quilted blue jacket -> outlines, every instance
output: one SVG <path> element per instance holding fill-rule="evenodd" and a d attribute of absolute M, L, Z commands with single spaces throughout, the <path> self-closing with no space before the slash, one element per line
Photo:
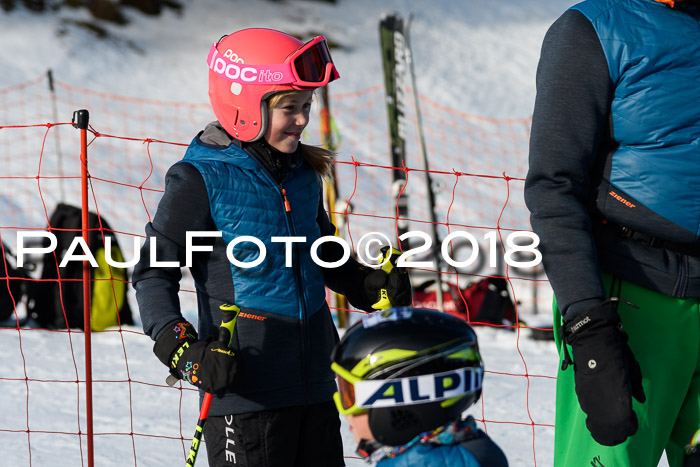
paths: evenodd
<path fill-rule="evenodd" d="M 334 375 L 330 368 L 330 355 L 338 337 L 325 297 L 325 286 L 349 297 L 365 278 L 361 266 L 352 258 L 339 268 L 321 268 L 310 258 L 309 246 L 320 237 L 336 233 L 323 207 L 319 177 L 297 154 L 283 159 L 291 162 L 281 177 L 268 166 L 259 146 L 242 144 L 230 138 L 217 123 L 208 126 L 190 145 L 183 160 L 173 165 L 166 174 L 166 188 L 152 221 L 146 225 L 147 238 L 134 271 L 133 280 L 144 332 L 155 340 L 169 324 L 183 319 L 181 298 L 188 295 L 180 293 L 181 267 L 153 267 L 149 261 L 151 245 L 155 242 L 157 261 L 186 263 L 187 231 L 221 231 L 222 237 L 203 237 L 194 241 L 197 246 L 210 246 L 211 252 L 194 252 L 190 269 L 196 288 L 199 339 L 218 335 L 221 303 L 236 303 L 242 310 L 237 320 L 232 345 L 239 358 L 236 379 L 230 392 L 214 398 L 209 413 L 214 416 L 251 412 L 330 401 L 336 388 Z M 245 236 L 256 237 L 264 247 L 267 255 L 258 266 L 247 268 L 232 265 L 227 256 L 227 245 L 234 245 L 231 252 L 236 260 L 245 263 L 255 262 L 261 253 L 259 245 L 246 241 L 233 241 Z M 272 242 L 272 237 L 306 236 L 306 242 L 289 245 L 291 267 L 286 267 L 285 242 Z M 326 263 L 336 261 L 339 257 L 324 244 L 317 252 Z"/>
<path fill-rule="evenodd" d="M 700 197 L 697 192 L 700 181 L 700 85 L 697 78 L 700 74 L 700 18 L 694 6 L 683 12 L 669 8 L 663 4 L 647 0 L 588 0 L 573 7 L 589 19 L 600 41 L 614 88 L 610 111 L 611 122 L 617 147 L 611 155 L 608 180 L 598 198 L 598 206 L 603 215 L 618 223 L 634 229 L 645 228 L 649 234 L 680 242 L 696 241 L 700 236 Z M 640 204 L 676 227 L 671 229 L 664 221 L 654 227 L 639 219 L 641 210 L 622 202 L 620 197 L 632 204 Z M 617 196 L 609 194 L 615 189 Z"/>
<path fill-rule="evenodd" d="M 318 175 L 303 162 L 289 172 L 282 183 L 277 183 L 262 166 L 235 144 L 221 150 L 201 145 L 195 139 L 189 147 L 183 160 L 197 168 L 205 181 L 212 218 L 227 245 L 235 239 L 245 236 L 254 237 L 263 243 L 266 256 L 258 266 L 244 268 L 231 264 L 237 306 L 257 309 L 298 319 L 306 319 L 319 309 L 325 300 L 325 291 L 322 271 L 311 258 L 310 245 L 320 237 L 320 229 L 316 220 L 320 195 Z M 232 249 L 233 257 L 244 263 L 256 262 L 261 254 L 260 246 L 249 242 L 240 242 Z M 294 243 L 291 267 L 286 267 L 285 242 L 272 242 L 273 237 L 303 237 L 306 241 Z"/>
<path fill-rule="evenodd" d="M 700 54 L 700 13 L 695 5 L 677 2 L 674 8 L 652 0 L 587 0 L 566 11 L 550 28 L 543 43 L 537 74 L 537 92 L 530 141 L 530 164 L 525 186 L 525 201 L 530 210 L 532 228 L 539 237 L 544 266 L 563 315 L 570 319 L 608 296 L 602 280 L 602 271 L 672 297 L 700 297 L 700 199 L 697 188 L 700 178 Z"/>

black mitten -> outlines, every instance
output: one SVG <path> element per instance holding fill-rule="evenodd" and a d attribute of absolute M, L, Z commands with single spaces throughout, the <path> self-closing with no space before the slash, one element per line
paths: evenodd
<path fill-rule="evenodd" d="M 154 348 L 154 352 L 161 362 L 168 366 L 172 375 L 210 393 L 218 393 L 223 391 L 232 384 L 236 372 L 237 360 L 234 352 L 212 337 L 203 341 L 197 340 L 197 334 L 193 326 L 186 321 L 172 324 L 163 331 L 156 341 Z"/>
<path fill-rule="evenodd" d="M 389 246 L 383 246 L 380 251 L 382 260 L 380 269 L 370 272 L 366 277 L 364 282 L 365 294 L 368 300 L 372 305 L 372 311 L 382 309 L 393 307 L 408 306 L 412 304 L 412 297 L 410 280 L 407 271 L 402 267 L 398 267 L 397 263 L 402 252 Z"/>
<path fill-rule="evenodd" d="M 622 324 L 611 300 L 607 300 L 591 308 L 574 319 L 564 322 L 564 339 L 572 347 L 575 389 L 581 408 L 586 415 L 586 425 L 593 438 L 602 445 L 613 446 L 623 442 L 637 431 L 638 421 L 632 407 L 632 396 L 642 403 L 646 401 L 642 385 L 641 369 L 627 343 L 628 336 L 622 329 Z M 565 370 L 571 361 L 565 348 L 565 359 L 561 369 Z"/>
<path fill-rule="evenodd" d="M 411 285 L 408 275 L 403 268 L 394 267 L 389 274 L 380 269 L 372 270 L 365 276 L 364 283 L 364 292 L 367 302 L 372 305 L 376 307 L 367 311 L 376 311 L 377 305 L 388 298 L 391 307 L 408 306 L 412 305 Z"/>
<path fill-rule="evenodd" d="M 390 301 L 394 307 L 404 306 L 408 306 L 412 305 L 412 289 L 408 273 L 405 268 L 394 267 L 389 274 L 387 278 L 386 288 Z"/>

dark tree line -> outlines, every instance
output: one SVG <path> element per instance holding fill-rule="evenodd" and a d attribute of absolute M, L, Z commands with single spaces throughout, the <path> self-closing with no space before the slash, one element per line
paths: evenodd
<path fill-rule="evenodd" d="M 171 9 L 181 13 L 183 7 L 182 3 L 178 0 L 0 0 L 0 7 L 3 11 L 8 13 L 20 7 L 37 13 L 56 12 L 66 9 L 87 9 L 94 19 L 106 21 L 122 25 L 127 24 L 128 20 L 123 13 L 123 8 L 132 8 L 151 16 L 159 16 L 164 9 Z M 335 3 L 338 0 L 315 0 L 320 2 Z M 268 0 L 281 2 L 286 0 Z"/>
<path fill-rule="evenodd" d="M 126 12 L 130 9 L 155 18 L 167 9 L 182 14 L 186 4 L 190 4 L 185 0 L 0 0 L 0 13 L 11 14 L 17 10 L 26 10 L 39 14 L 56 14 L 61 13 L 61 19 L 57 31 L 58 36 L 68 34 L 71 28 L 76 27 L 90 31 L 96 38 L 105 39 L 121 40 L 132 49 L 139 52 L 141 48 L 129 40 L 115 36 L 115 31 L 110 32 L 107 25 L 126 25 L 129 21 Z M 71 11 L 87 10 L 90 14 L 91 20 L 72 19 Z M 338 0 L 313 0 L 318 2 L 335 3 Z M 295 0 L 266 0 L 273 2 L 291 2 Z M 221 0 L 222 2 L 249 1 L 254 0 Z M 331 47 L 338 46 L 328 41 Z"/>
<path fill-rule="evenodd" d="M 0 0 L 0 7 L 4 12 L 9 13 L 20 7 L 36 13 L 55 13 L 61 11 L 73 9 L 87 9 L 94 19 L 106 21 L 120 25 L 127 24 L 128 20 L 124 14 L 124 8 L 132 8 L 146 15 L 157 16 L 165 9 L 171 9 L 180 12 L 183 7 L 179 0 Z"/>

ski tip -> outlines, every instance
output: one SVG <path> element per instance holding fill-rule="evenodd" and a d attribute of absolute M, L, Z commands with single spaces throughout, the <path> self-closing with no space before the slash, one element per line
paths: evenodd
<path fill-rule="evenodd" d="M 396 19 L 400 19 L 401 17 L 400 13 L 396 11 L 385 11 L 381 13 L 380 17 L 380 21 L 384 22 L 388 20 L 389 19 L 395 20 Z"/>

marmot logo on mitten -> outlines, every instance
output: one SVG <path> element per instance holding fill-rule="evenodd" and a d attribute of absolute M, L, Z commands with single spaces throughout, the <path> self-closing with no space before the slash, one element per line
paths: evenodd
<path fill-rule="evenodd" d="M 591 317 L 587 316 L 585 318 L 580 321 L 570 328 L 570 333 L 572 334 L 578 331 L 581 327 L 590 322 L 590 318 Z"/>

